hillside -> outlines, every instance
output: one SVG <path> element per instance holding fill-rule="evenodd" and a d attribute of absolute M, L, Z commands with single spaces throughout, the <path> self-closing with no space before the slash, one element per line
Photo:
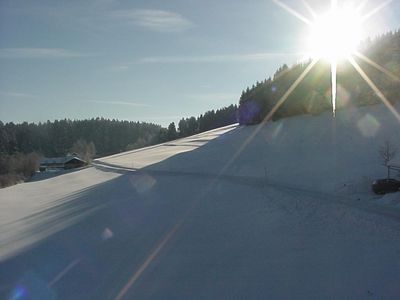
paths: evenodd
<path fill-rule="evenodd" d="M 130 299 L 186 299 L 194 296 L 211 299 L 232 298 L 294 298 L 298 299 L 323 298 L 364 298 L 391 299 L 400 293 L 399 285 L 400 273 L 398 266 L 400 243 L 400 212 L 398 194 L 378 198 L 369 189 L 371 179 L 384 176 L 386 171 L 379 160 L 378 149 L 384 141 L 390 139 L 397 147 L 400 135 L 398 122 L 382 104 L 340 110 L 334 120 L 330 112 L 286 118 L 265 124 L 258 132 L 256 126 L 230 126 L 159 145 L 98 159 L 95 167 L 36 182 L 25 183 L 0 190 L 0 258 L 3 264 L 0 269 L 1 297 L 22 291 L 45 298 L 76 299 Z"/>
<path fill-rule="evenodd" d="M 3 124 L 0 120 L 0 187 L 8 186 L 29 179 L 38 166 L 39 157 L 65 156 L 69 153 L 77 153 L 82 157 L 90 161 L 93 156 L 99 157 L 156 144 L 192 135 L 238 122 L 242 125 L 258 124 L 270 113 L 289 88 L 310 65 L 311 60 L 290 66 L 284 65 L 278 69 L 272 77 L 256 83 L 242 92 L 239 102 L 239 107 L 232 105 L 215 110 L 210 110 L 197 117 L 181 118 L 178 124 L 171 122 L 167 129 L 155 124 L 97 118 L 82 120 L 71 120 L 67 119 L 37 124 L 24 122 L 20 124 L 9 123 Z M 364 42 L 360 50 L 362 54 L 354 55 L 354 60 L 391 103 L 398 103 L 400 92 L 400 31 L 394 31 Z M 301 115 L 318 115 L 332 110 L 330 67 L 328 63 L 319 60 L 284 102 L 270 118 L 274 120 Z M 337 74 L 337 95 L 336 108 L 340 110 L 348 107 L 374 105 L 382 101 L 348 61 L 338 63 Z M 76 151 L 81 149 L 86 147 L 86 151 Z"/>
<path fill-rule="evenodd" d="M 361 56 L 354 55 L 355 61 L 368 76 L 379 88 L 391 103 L 399 101 L 400 89 L 399 81 L 400 75 L 400 31 L 387 33 L 372 40 L 370 39 L 364 42 L 360 50 Z M 243 91 L 239 103 L 239 124 L 252 124 L 259 123 L 271 110 L 288 89 L 305 70 L 312 61 L 308 61 L 289 67 L 285 65 L 278 69 L 272 78 L 264 79 Z M 331 76 L 329 63 L 321 60 L 315 65 L 304 79 L 272 117 L 274 120 L 290 116 L 306 114 L 318 114 L 322 112 L 332 110 L 331 99 Z M 380 100 L 360 75 L 354 68 L 349 61 L 345 60 L 338 64 L 337 71 L 337 109 L 341 109 L 349 106 L 362 106 L 380 103 Z M 377 68 L 373 66 L 374 63 L 385 69 L 386 74 Z M 370 64 L 365 60 L 363 56 L 369 58 Z"/>
<path fill-rule="evenodd" d="M 335 119 L 329 111 L 316 116 L 304 115 L 267 123 L 250 141 L 234 161 L 230 161 L 257 129 L 257 126 L 241 127 L 229 131 L 219 138 L 210 141 L 203 146 L 193 151 L 186 152 L 198 142 L 207 142 L 208 139 L 200 135 L 155 147 L 157 151 L 176 151 L 184 153 L 157 164 L 149 165 L 148 170 L 187 172 L 215 175 L 250 176 L 256 178 L 264 178 L 268 182 L 276 182 L 323 191 L 338 191 L 354 193 L 354 189 L 368 193 L 370 183 L 374 178 L 385 176 L 386 168 L 381 165 L 379 149 L 387 139 L 399 147 L 400 136 L 398 121 L 383 104 L 357 108 L 349 108 L 338 112 Z M 153 152 L 154 148 L 146 152 L 134 151 L 103 158 L 97 161 L 129 168 L 134 167 L 142 161 L 143 154 Z M 181 150 L 182 145 L 189 148 Z"/>
<path fill-rule="evenodd" d="M 230 106 L 208 111 L 198 117 L 182 118 L 179 122 L 177 128 L 174 122 L 170 123 L 167 129 L 158 125 L 150 123 L 116 120 L 116 119 L 95 118 L 83 120 L 74 120 L 66 119 L 43 123 L 30 123 L 24 122 L 17 125 L 12 122 L 4 124 L 0 121 L 0 188 L 28 180 L 38 170 L 40 158 L 47 157 L 66 156 L 71 153 L 75 153 L 81 158 L 89 162 L 94 158 L 148 146 L 192 135 L 220 127 L 236 123 L 237 115 L 237 105 Z"/>

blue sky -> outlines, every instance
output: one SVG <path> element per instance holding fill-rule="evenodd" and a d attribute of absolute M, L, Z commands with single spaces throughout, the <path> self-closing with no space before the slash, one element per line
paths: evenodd
<path fill-rule="evenodd" d="M 54 1 L 0 0 L 0 120 L 4 122 L 43 121 L 63 118 L 80 119 L 100 116 L 112 118 L 152 122 L 165 125 L 182 117 L 196 116 L 206 111 L 238 102 L 241 91 L 257 81 L 269 77 L 283 63 L 292 64 L 303 58 L 308 29 L 306 25 L 271 0 L 238 1 L 234 0 L 165 0 L 161 1 L 85 0 Z M 371 36 L 393 29 L 400 28 L 400 1 L 393 1 L 368 20 L 365 31 Z M 285 4 L 297 10 L 307 17 L 311 17 L 303 0 L 280 0 Z M 329 7 L 331 1 L 309 0 L 308 4 L 320 14 Z M 384 1 L 366 0 L 365 13 Z M 362 0 L 352 2 L 359 4 Z"/>

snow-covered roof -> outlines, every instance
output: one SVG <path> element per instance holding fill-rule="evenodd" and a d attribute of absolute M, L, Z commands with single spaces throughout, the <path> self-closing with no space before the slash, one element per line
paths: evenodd
<path fill-rule="evenodd" d="M 86 162 L 80 158 L 76 156 L 67 156 L 65 157 L 60 157 L 46 158 L 42 160 L 41 159 L 40 165 L 52 165 L 59 164 L 61 165 L 66 163 L 74 159 L 78 160 L 82 162 Z"/>

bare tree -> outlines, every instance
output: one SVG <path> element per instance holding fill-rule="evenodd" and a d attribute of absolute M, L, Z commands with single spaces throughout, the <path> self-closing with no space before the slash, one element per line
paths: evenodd
<path fill-rule="evenodd" d="M 89 142 L 89 143 L 82 139 L 78 139 L 73 145 L 71 149 L 72 152 L 77 154 L 80 158 L 84 159 L 87 163 L 90 163 L 93 157 L 95 156 L 96 152 L 95 146 L 93 142 Z"/>
<path fill-rule="evenodd" d="M 385 140 L 384 144 L 380 147 L 379 152 L 379 154 L 382 160 L 383 165 L 387 167 L 387 177 L 389 180 L 390 176 L 390 166 L 389 164 L 392 159 L 396 156 L 397 152 L 397 147 L 393 145 L 390 141 L 391 140 Z"/>

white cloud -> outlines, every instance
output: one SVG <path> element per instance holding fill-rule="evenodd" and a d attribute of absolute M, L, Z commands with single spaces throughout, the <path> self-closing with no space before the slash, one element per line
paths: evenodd
<path fill-rule="evenodd" d="M 56 48 L 0 48 L 0 58 L 29 58 L 46 59 L 69 58 L 73 58 L 87 56 L 91 56 L 88 54 L 84 54 L 71 51 L 66 49 Z"/>
<path fill-rule="evenodd" d="M 191 63 L 212 63 L 235 62 L 264 61 L 267 61 L 278 57 L 297 56 L 302 56 L 302 53 L 281 53 L 268 52 L 264 53 L 237 54 L 208 55 L 200 56 L 163 56 L 145 57 L 140 59 L 135 63 L 142 64 L 168 64 Z"/>
<path fill-rule="evenodd" d="M 2 96 L 14 98 L 36 98 L 37 96 L 31 94 L 18 92 L 2 91 L 0 91 L 0 96 Z"/>
<path fill-rule="evenodd" d="M 129 66 L 125 64 L 126 65 L 122 64 L 118 64 L 120 65 L 115 65 L 110 68 L 111 71 L 117 72 L 121 72 L 129 70 Z"/>
<path fill-rule="evenodd" d="M 113 105 L 133 106 L 136 107 L 152 107 L 152 106 L 147 104 L 135 102 L 121 101 L 112 101 L 94 100 L 88 100 L 87 102 L 102 104 Z"/>
<path fill-rule="evenodd" d="M 184 31 L 193 27 L 193 23 L 188 20 L 181 15 L 177 13 L 168 11 L 161 10 L 141 9 L 130 9 L 126 10 L 115 10 L 110 12 L 110 17 L 118 20 L 127 22 L 153 31 L 160 32 L 180 32 Z"/>
<path fill-rule="evenodd" d="M 111 31 L 116 27 L 122 27 L 126 28 L 139 27 L 158 32 L 182 32 L 193 27 L 193 23 L 182 15 L 176 12 L 160 9 L 126 8 L 117 0 L 86 0 L 84 1 L 51 1 L 47 4 L 36 1 L 23 6 L 9 6 L 4 8 L 4 14 L 18 17 L 28 15 L 41 18 L 45 18 L 70 29 L 89 33 L 107 32 Z"/>

